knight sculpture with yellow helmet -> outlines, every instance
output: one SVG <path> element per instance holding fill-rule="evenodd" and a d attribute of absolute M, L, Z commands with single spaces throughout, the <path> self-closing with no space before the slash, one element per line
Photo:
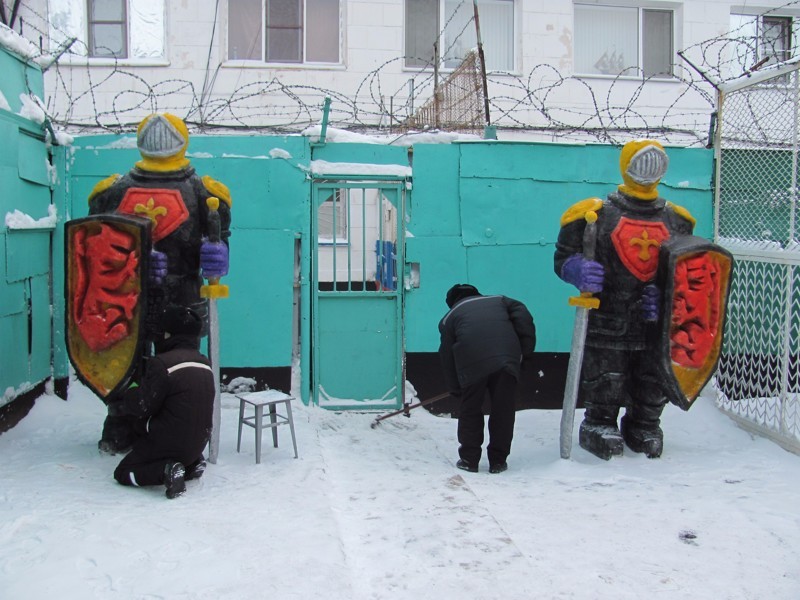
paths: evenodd
<path fill-rule="evenodd" d="M 657 188 L 668 167 L 668 156 L 660 143 L 652 140 L 635 140 L 625 144 L 621 152 L 620 165 L 623 183 L 605 199 L 589 198 L 574 205 L 563 214 L 554 259 L 555 272 L 563 280 L 577 287 L 583 295 L 595 295 L 600 305 L 589 313 L 578 386 L 578 399 L 585 407 L 584 419 L 579 428 L 579 445 L 604 460 L 622 454 L 624 445 L 651 458 L 660 457 L 663 446 L 663 433 L 660 427 L 660 418 L 667 400 L 653 346 L 654 332 L 662 310 L 662 289 L 656 284 L 660 246 L 669 239 L 692 234 L 695 222 L 689 212 L 660 198 Z M 593 260 L 584 256 L 585 234 L 591 211 Z M 626 412 L 618 425 L 619 411 L 624 407 Z"/>
<path fill-rule="evenodd" d="M 105 213 L 131 214 L 149 218 L 152 222 L 151 237 L 153 243 L 149 263 L 150 290 L 148 300 L 147 337 L 153 342 L 163 335 L 158 326 L 161 310 L 168 305 L 189 307 L 202 317 L 204 324 L 201 336 L 207 333 L 207 301 L 199 295 L 204 278 L 218 278 L 227 274 L 229 259 L 228 242 L 231 218 L 231 194 L 226 186 L 208 176 L 198 176 L 186 155 L 189 139 L 188 129 L 183 121 L 170 113 L 149 114 L 139 125 L 137 131 L 137 145 L 142 158 L 126 175 L 111 175 L 96 185 L 89 197 L 89 215 Z M 102 451 L 117 452 L 130 445 L 124 427 L 114 429 L 113 417 L 108 418 L 99 445 Z M 209 206 L 217 206 L 217 202 L 206 203 L 209 198 L 218 198 L 218 217 L 212 220 L 219 223 L 218 241 L 209 241 Z"/>

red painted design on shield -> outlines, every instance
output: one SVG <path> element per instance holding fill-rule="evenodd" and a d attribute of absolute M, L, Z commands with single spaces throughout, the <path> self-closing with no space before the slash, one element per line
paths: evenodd
<path fill-rule="evenodd" d="M 156 242 L 166 237 L 178 228 L 188 218 L 189 214 L 179 191 L 174 189 L 146 188 L 129 188 L 116 212 L 147 217 L 153 222 L 152 241 Z"/>
<path fill-rule="evenodd" d="M 670 237 L 669 232 L 664 224 L 660 222 L 641 221 L 622 217 L 611 235 L 612 242 L 622 262 L 629 271 L 641 281 L 649 281 L 654 277 L 658 266 L 659 249 L 662 243 Z"/>
<path fill-rule="evenodd" d="M 89 348 L 95 352 L 107 349 L 130 334 L 130 322 L 139 297 L 138 291 L 128 291 L 131 281 L 136 279 L 139 260 L 134 235 L 118 230 L 107 224 L 102 224 L 100 232 L 90 236 L 84 227 L 75 232 L 73 244 L 73 259 L 75 263 L 75 285 L 73 291 L 73 319 L 81 336 Z"/>
<path fill-rule="evenodd" d="M 706 252 L 682 260 L 676 265 L 675 272 L 671 331 L 671 359 L 680 366 L 688 368 L 700 368 L 705 364 L 719 331 L 722 301 L 721 268 L 712 255 Z"/>

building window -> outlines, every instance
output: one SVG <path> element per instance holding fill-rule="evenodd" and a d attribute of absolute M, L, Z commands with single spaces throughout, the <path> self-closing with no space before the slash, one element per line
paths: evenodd
<path fill-rule="evenodd" d="M 337 190 L 320 205 L 318 212 L 318 241 L 321 243 L 347 243 L 348 239 L 348 224 L 346 200 L 347 196 L 347 190 Z"/>
<path fill-rule="evenodd" d="M 164 0 L 49 0 L 49 27 L 51 48 L 56 49 L 68 39 L 75 38 L 80 41 L 70 46 L 70 53 L 96 58 L 117 59 L 163 59 L 165 55 L 165 21 Z"/>
<path fill-rule="evenodd" d="M 730 75 L 736 76 L 748 71 L 787 60 L 792 57 L 796 42 L 796 34 L 792 17 L 778 16 L 762 16 L 739 14 L 731 14 L 731 37 L 741 42 L 735 46 L 734 66 Z"/>
<path fill-rule="evenodd" d="M 475 25 L 473 3 L 462 0 L 405 0 L 405 66 L 410 67 L 433 67 L 435 53 L 434 45 L 438 40 L 440 63 L 447 68 L 456 68 L 471 50 L 477 46 L 477 37 Z M 479 17 L 482 40 L 488 71 L 513 71 L 515 39 L 514 20 L 514 0 L 482 0 L 479 4 Z"/>
<path fill-rule="evenodd" d="M 650 77 L 671 77 L 673 73 L 674 31 L 674 14 L 672 10 L 650 9 L 627 6 L 611 6 L 574 4 L 575 73 L 590 75 L 624 75 Z"/>
<path fill-rule="evenodd" d="M 126 0 L 88 0 L 88 29 L 89 55 L 95 57 L 104 57 L 127 58 L 126 9 Z"/>
<path fill-rule="evenodd" d="M 341 30 L 340 0 L 231 0 L 228 4 L 228 60 L 248 60 L 289 63 L 340 63 Z"/>

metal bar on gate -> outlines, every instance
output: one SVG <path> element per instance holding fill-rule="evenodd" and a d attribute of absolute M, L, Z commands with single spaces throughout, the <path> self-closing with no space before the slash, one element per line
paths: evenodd
<path fill-rule="evenodd" d="M 365 190 L 361 188 L 361 224 L 362 240 L 361 244 L 362 250 L 362 263 L 361 268 L 362 278 L 362 291 L 366 291 L 366 273 L 367 269 L 366 264 L 367 249 L 366 240 L 366 201 Z"/>
<path fill-rule="evenodd" d="M 344 214 L 346 215 L 345 227 L 347 244 L 346 243 L 347 261 L 347 290 L 352 292 L 352 245 L 349 234 L 350 228 L 350 187 L 343 191 L 346 193 L 345 200 L 345 210 Z"/>
<path fill-rule="evenodd" d="M 715 163 L 714 166 L 714 199 L 715 209 L 713 212 L 713 239 L 715 243 L 719 243 L 719 227 L 721 206 L 722 202 L 721 197 L 721 173 L 722 151 L 722 132 L 724 125 L 724 109 L 725 93 L 718 89 L 717 92 L 717 125 L 715 133 L 714 146 Z"/>
<path fill-rule="evenodd" d="M 332 290 L 336 292 L 337 286 L 337 256 L 338 252 L 337 243 L 338 236 L 337 235 L 337 204 L 341 201 L 339 197 L 340 192 L 337 190 L 333 190 L 332 227 L 332 237 L 333 241 L 332 248 Z"/>
<path fill-rule="evenodd" d="M 796 70 L 793 75 L 794 87 L 794 113 L 793 117 L 794 121 L 793 134 L 792 162 L 791 185 L 791 205 L 790 220 L 789 239 L 786 241 L 790 244 L 795 240 L 796 230 L 797 189 L 798 147 L 798 127 L 800 124 L 800 119 L 798 103 L 800 100 L 800 75 Z"/>

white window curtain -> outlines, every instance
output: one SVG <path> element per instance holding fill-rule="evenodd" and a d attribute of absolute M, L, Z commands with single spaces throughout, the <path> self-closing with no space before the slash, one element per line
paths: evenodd
<path fill-rule="evenodd" d="M 510 71 L 514 69 L 514 0 L 480 0 L 479 5 L 479 17 L 483 47 L 488 70 L 497 71 Z M 461 0 L 445 0 L 445 38 L 442 56 L 447 68 L 455 68 L 471 50 L 477 47 L 477 39 L 475 23 L 471 20 L 474 16 L 473 3 Z"/>
<path fill-rule="evenodd" d="M 575 21 L 575 72 L 582 74 L 618 75 L 626 69 L 639 66 L 638 51 L 638 7 L 618 7 L 587 5 L 575 5 L 574 17 Z"/>

